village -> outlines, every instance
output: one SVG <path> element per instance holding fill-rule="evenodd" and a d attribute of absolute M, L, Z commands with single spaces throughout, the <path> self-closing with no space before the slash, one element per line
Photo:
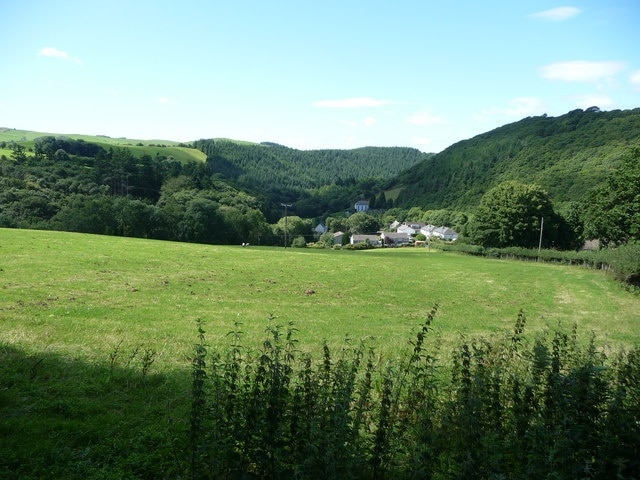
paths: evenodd
<path fill-rule="evenodd" d="M 395 221 L 388 226 L 388 230 L 380 231 L 374 234 L 351 234 L 347 242 L 343 242 L 345 233 L 341 231 L 333 232 L 333 245 L 340 245 L 347 243 L 351 245 L 356 245 L 362 243 L 367 243 L 375 247 L 399 247 L 412 245 L 417 246 L 428 246 L 431 240 L 440 240 L 452 242 L 456 241 L 460 235 L 451 228 L 444 226 L 437 226 L 421 222 L 401 222 Z M 365 200 L 361 200 L 356 202 L 354 207 L 356 212 L 367 212 L 369 209 L 369 202 Z M 328 228 L 325 224 L 321 222 L 313 229 L 316 234 L 321 235 L 328 232 Z"/>

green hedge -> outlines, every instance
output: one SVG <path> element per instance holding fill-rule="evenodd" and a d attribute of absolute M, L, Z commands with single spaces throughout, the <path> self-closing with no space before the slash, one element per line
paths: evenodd
<path fill-rule="evenodd" d="M 496 248 L 485 248 L 481 246 L 466 244 L 438 244 L 437 248 L 444 251 L 456 252 L 485 257 L 538 261 L 575 265 L 598 269 L 604 269 L 612 271 L 615 277 L 632 285 L 640 286 L 640 243 L 635 242 L 616 247 L 593 251 L 565 251 L 546 249 L 541 250 L 518 247 Z"/>

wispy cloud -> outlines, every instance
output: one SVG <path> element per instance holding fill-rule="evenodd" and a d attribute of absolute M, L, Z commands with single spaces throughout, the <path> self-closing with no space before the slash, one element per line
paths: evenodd
<path fill-rule="evenodd" d="M 53 47 L 44 47 L 39 51 L 38 55 L 41 56 L 59 59 L 76 63 L 80 64 L 82 63 L 80 59 L 76 57 L 71 56 L 65 51 L 57 49 Z"/>
<path fill-rule="evenodd" d="M 448 122 L 444 118 L 434 115 L 429 112 L 425 111 L 421 111 L 415 113 L 407 119 L 408 123 L 413 125 L 420 126 L 446 125 Z"/>
<path fill-rule="evenodd" d="M 640 91 L 640 70 L 637 70 L 631 74 L 629 79 L 631 83 L 636 90 Z"/>
<path fill-rule="evenodd" d="M 156 97 L 156 102 L 160 104 L 165 104 L 170 103 L 170 99 L 166 97 L 162 96 L 157 98 Z"/>
<path fill-rule="evenodd" d="M 582 11 L 576 7 L 564 6 L 555 8 L 534 13 L 529 17 L 541 20 L 554 22 L 563 21 L 578 15 Z"/>
<path fill-rule="evenodd" d="M 393 103 L 388 100 L 382 100 L 369 97 L 354 97 L 352 98 L 317 101 L 313 103 L 314 106 L 324 108 L 352 108 L 375 107 L 381 107 Z"/>
<path fill-rule="evenodd" d="M 626 68 L 624 63 L 612 61 L 608 62 L 571 61 L 555 63 L 545 66 L 540 69 L 540 73 L 542 77 L 550 80 L 558 80 L 568 82 L 585 82 L 589 83 L 613 78 L 619 72 Z"/>

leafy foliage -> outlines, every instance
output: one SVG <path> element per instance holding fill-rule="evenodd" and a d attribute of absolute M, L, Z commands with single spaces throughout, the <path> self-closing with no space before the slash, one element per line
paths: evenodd
<path fill-rule="evenodd" d="M 598 238 L 603 246 L 623 244 L 633 240 L 640 240 L 640 145 L 625 155 L 619 167 L 609 174 L 605 182 L 594 189 L 587 203 L 586 226 L 588 238 Z"/>
<path fill-rule="evenodd" d="M 192 478 L 318 478 L 397 479 L 519 478 L 523 479 L 636 478 L 640 470 L 640 420 L 637 403 L 640 398 L 640 352 L 621 353 L 610 362 L 592 338 L 586 345 L 579 344 L 576 329 L 569 333 L 557 330 L 531 340 L 524 335 L 526 316 L 520 311 L 512 332 L 500 338 L 463 339 L 454 350 L 452 367 L 441 365 L 431 331 L 437 307 L 433 309 L 411 343 L 411 348 L 397 358 L 377 360 L 372 349 L 348 344 L 336 355 L 324 344 L 322 359 L 316 362 L 298 349 L 294 327 L 269 326 L 262 348 L 254 353 L 241 346 L 239 324 L 231 334 L 232 342 L 228 350 L 208 349 L 201 329 L 194 359 L 191 432 Z"/>
<path fill-rule="evenodd" d="M 576 245 L 575 239 L 565 237 L 569 230 L 564 225 L 564 220 L 554 212 L 551 202 L 546 192 L 539 185 L 528 185 L 513 181 L 508 181 L 500 184 L 487 192 L 482 198 L 471 226 L 471 241 L 486 247 L 499 247 L 514 246 L 531 248 L 539 245 L 540 239 L 545 246 L 559 245 L 563 247 Z M 546 234 L 541 237 L 541 231 L 546 222 Z M 565 233 L 564 237 L 558 234 Z"/>
<path fill-rule="evenodd" d="M 430 209 L 449 208 L 471 211 L 477 206 L 483 194 L 500 183 L 509 180 L 538 184 L 547 191 L 555 203 L 583 200 L 590 189 L 603 182 L 611 168 L 619 165 L 622 154 L 637 142 L 640 135 L 640 109 L 604 111 L 594 108 L 583 110 L 578 109 L 558 117 L 539 116 L 526 118 L 458 143 L 412 167 L 392 181 L 388 188 L 403 188 L 395 205 L 404 207 L 419 206 Z"/>

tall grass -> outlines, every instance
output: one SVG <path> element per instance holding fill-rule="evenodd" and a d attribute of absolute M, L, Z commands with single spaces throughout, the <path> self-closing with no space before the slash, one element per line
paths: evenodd
<path fill-rule="evenodd" d="M 336 354 L 324 346 L 322 356 L 315 361 L 297 348 L 293 327 L 270 326 L 261 350 L 244 349 L 236 329 L 227 348 L 208 348 L 201 329 L 195 355 L 192 426 L 192 478 L 201 478 L 452 479 L 526 479 L 637 478 L 640 473 L 640 350 L 635 349 L 608 359 L 594 339 L 580 344 L 577 332 L 552 331 L 530 338 L 524 334 L 526 319 L 521 311 L 511 334 L 498 338 L 463 338 L 453 352 L 453 366 L 439 358 L 430 332 L 436 311 L 435 306 L 407 350 L 388 360 L 377 356 L 372 349 L 348 344 Z"/>

